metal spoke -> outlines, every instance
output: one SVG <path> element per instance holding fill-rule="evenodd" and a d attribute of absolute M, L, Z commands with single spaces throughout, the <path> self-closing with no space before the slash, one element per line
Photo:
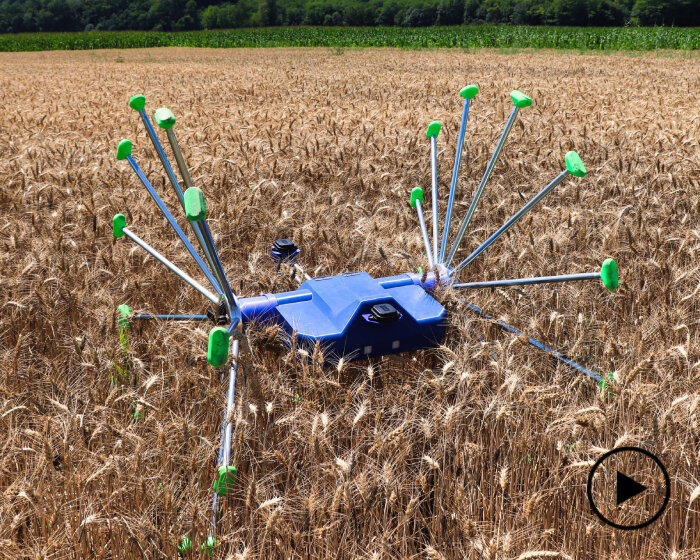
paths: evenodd
<path fill-rule="evenodd" d="M 460 166 L 467 121 L 470 104 L 471 99 L 478 93 L 478 87 L 473 85 L 464 87 L 459 93 L 464 99 L 464 104 L 458 139 L 448 201 L 444 226 L 439 256 L 437 256 L 437 263 L 443 263 L 447 246 L 447 242 L 457 184 Z"/>
<path fill-rule="evenodd" d="M 582 281 L 596 279 L 600 279 L 600 273 L 581 273 L 579 274 L 574 274 L 554 276 L 539 277 L 504 280 L 487 281 L 481 282 L 460 283 L 453 286 L 455 288 L 467 289 L 501 287 L 537 284 L 557 283 L 562 282 Z"/>
<path fill-rule="evenodd" d="M 515 106 L 511 113 L 492 156 L 490 160 L 465 217 L 461 225 L 444 264 L 449 267 L 458 249 L 462 239 L 470 223 L 486 184 L 490 177 L 497 162 L 509 133 L 514 123 L 520 108 L 529 106 L 532 100 L 517 90 L 510 93 Z"/>
<path fill-rule="evenodd" d="M 135 243 L 145 250 L 180 278 L 198 291 L 213 303 L 217 305 L 220 303 L 220 297 L 214 294 L 205 288 L 195 280 L 185 273 L 185 272 L 132 232 L 126 227 L 122 228 L 123 233 Z"/>
<path fill-rule="evenodd" d="M 420 187 L 416 187 L 412 190 L 411 197 L 411 205 L 416 208 L 420 226 L 421 233 L 423 238 L 425 248 L 428 262 L 428 268 L 433 269 L 435 265 L 431 251 L 430 243 L 422 209 L 423 191 Z"/>
<path fill-rule="evenodd" d="M 138 112 L 145 127 L 148 135 L 166 172 L 170 183 L 184 211 L 184 200 L 182 190 L 152 125 L 144 109 L 145 103 L 145 97 L 141 95 L 130 98 L 130 106 Z M 191 223 L 196 238 L 211 268 L 213 268 L 212 260 L 205 246 L 200 229 L 199 224 L 195 223 Z M 218 285 L 215 289 L 219 290 Z"/>
<path fill-rule="evenodd" d="M 543 189 L 495 232 L 465 259 L 452 271 L 451 275 L 455 278 L 460 271 L 471 262 L 500 237 L 505 233 L 543 198 L 570 174 L 568 170 L 565 170 L 552 181 L 548 186 Z"/>

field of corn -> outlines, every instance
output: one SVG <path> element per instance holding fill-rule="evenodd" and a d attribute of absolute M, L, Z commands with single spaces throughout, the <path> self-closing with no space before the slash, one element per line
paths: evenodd
<path fill-rule="evenodd" d="M 241 354 L 232 456 L 240 474 L 233 492 L 224 499 L 215 558 L 513 559 L 697 559 L 700 555 L 700 145 L 699 77 L 695 61 L 678 58 L 380 50 L 338 52 L 327 49 L 209 50 L 177 49 L 0 54 L 0 97 L 0 501 L 0 558 L 174 558 L 183 534 L 198 547 L 207 535 L 225 392 L 221 378 L 206 362 L 207 325 L 135 324 L 120 341 L 115 308 L 127 302 L 135 312 L 201 312 L 206 308 L 201 298 L 127 241 L 112 238 L 111 217 L 122 211 L 135 232 L 198 279 L 187 254 L 126 163 L 115 160 L 119 139 L 134 140 L 134 156 L 174 212 L 177 204 L 136 113 L 126 105 L 131 94 L 145 93 L 148 113 L 165 104 L 177 115 L 177 134 L 195 181 L 207 197 L 209 221 L 234 291 L 241 296 L 295 289 L 295 281 L 276 272 L 267 252 L 274 239 L 288 236 L 303 248 L 300 262 L 313 276 L 365 269 L 376 278 L 426 267 L 418 223 L 408 195 L 416 184 L 430 192 L 428 122 L 439 119 L 439 181 L 443 216 L 462 104 L 457 91 L 469 82 L 481 86 L 470 113 L 454 223 L 454 235 L 512 106 L 507 92 L 517 87 L 535 99 L 532 108 L 522 109 L 459 254 L 464 257 L 562 169 L 565 151 L 576 149 L 589 169 L 585 179 L 568 180 L 462 274 L 463 281 L 594 271 L 608 255 L 620 263 L 621 290 L 610 294 L 597 282 L 470 292 L 466 299 L 603 375 L 613 371 L 612 392 L 471 313 L 449 294 L 438 294 L 452 317 L 443 347 L 379 360 L 320 366 L 321 356 L 300 362 L 285 348 L 276 329 L 262 324 L 248 330 Z M 672 478 L 671 501 L 662 518 L 644 530 L 621 533 L 601 523 L 592 513 L 584 492 L 589 469 L 602 452 L 624 444 L 644 446 L 662 458 Z"/>
<path fill-rule="evenodd" d="M 223 48 L 246 47 L 393 47 L 412 49 L 439 48 L 519 48 L 624 51 L 681 50 L 690 51 L 700 49 L 700 28 L 654 27 L 599 28 L 591 27 L 521 26 L 503 26 L 483 25 L 410 28 L 386 27 L 291 27 L 179 32 L 157 32 L 139 31 L 5 34 L 0 36 L 0 52 L 162 47 L 169 46 Z"/>

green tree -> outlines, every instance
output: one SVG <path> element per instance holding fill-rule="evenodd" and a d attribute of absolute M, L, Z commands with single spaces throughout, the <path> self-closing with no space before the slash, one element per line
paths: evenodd
<path fill-rule="evenodd" d="M 620 26 L 624 24 L 629 15 L 629 10 L 625 9 L 624 5 L 615 3 L 613 0 L 588 0 L 588 11 L 587 24 L 597 26 Z"/>
<path fill-rule="evenodd" d="M 464 13 L 463 22 L 466 24 L 472 23 L 482 18 L 482 0 L 466 0 L 464 9 Z"/>
<path fill-rule="evenodd" d="M 108 30 L 125 29 L 188 30 L 203 27 L 207 29 L 283 25 L 394 25 L 405 26 L 450 25 L 462 23 L 509 23 L 520 25 L 533 24 L 619 26 L 628 23 L 650 25 L 700 26 L 699 0 L 224 0 L 0 0 L 0 32 L 65 31 L 85 29 Z"/>
<path fill-rule="evenodd" d="M 200 27 L 199 22 L 199 17 L 195 0 L 188 0 L 185 5 L 183 15 L 173 25 L 173 29 L 178 31 L 198 29 Z"/>
<path fill-rule="evenodd" d="M 637 22 L 643 25 L 667 25 L 696 26 L 700 25 L 700 11 L 698 8 L 697 0 L 636 0 L 631 12 L 632 19 Z"/>
<path fill-rule="evenodd" d="M 82 7 L 83 19 L 86 24 L 91 24 L 95 26 L 104 21 L 105 21 L 126 8 L 126 1 L 119 1 L 111 2 L 108 0 L 85 0 Z"/>
<path fill-rule="evenodd" d="M 262 25 L 267 26 L 274 26 L 278 24 L 277 20 L 278 16 L 277 9 L 277 4 L 276 0 L 260 0 L 260 7 L 259 9 L 261 16 L 260 15 Z"/>
<path fill-rule="evenodd" d="M 394 25 L 397 13 L 401 10 L 401 3 L 397 0 L 387 0 L 381 4 L 381 6 L 376 11 L 375 22 L 377 25 L 388 26 Z"/>
<path fill-rule="evenodd" d="M 343 15 L 337 11 L 332 14 L 325 14 L 323 24 L 325 26 L 341 26 L 343 23 Z"/>
<path fill-rule="evenodd" d="M 553 7 L 556 23 L 560 25 L 577 26 L 586 25 L 588 15 L 586 3 L 586 0 L 555 0 Z"/>
<path fill-rule="evenodd" d="M 184 12 L 185 0 L 154 0 L 149 10 L 148 15 L 154 30 L 168 31 L 173 29 L 174 23 L 184 16 Z"/>
<path fill-rule="evenodd" d="M 464 0 L 442 0 L 437 4 L 436 13 L 435 25 L 459 25 L 462 21 L 464 10 Z"/>
<path fill-rule="evenodd" d="M 305 5 L 305 14 L 303 22 L 306 25 L 322 25 L 327 15 L 331 16 L 335 12 L 342 14 L 342 10 L 336 9 L 336 6 L 330 2 L 322 0 L 315 1 L 311 1 Z"/>
<path fill-rule="evenodd" d="M 201 22 L 203 27 L 207 29 L 247 27 L 252 25 L 254 15 L 259 13 L 259 7 L 256 0 L 240 0 L 236 3 L 228 3 L 208 6 L 203 12 Z"/>
<path fill-rule="evenodd" d="M 374 17 L 367 4 L 357 3 L 352 2 L 344 7 L 342 22 L 344 26 L 363 26 L 372 25 Z"/>
<path fill-rule="evenodd" d="M 24 24 L 25 3 L 21 1 L 3 0 L 0 4 L 0 32 L 7 33 L 20 32 L 25 31 Z"/>
<path fill-rule="evenodd" d="M 632 14 L 638 21 L 641 25 L 652 25 L 662 22 L 664 13 L 666 12 L 669 4 L 669 0 L 637 0 L 633 9 Z"/>

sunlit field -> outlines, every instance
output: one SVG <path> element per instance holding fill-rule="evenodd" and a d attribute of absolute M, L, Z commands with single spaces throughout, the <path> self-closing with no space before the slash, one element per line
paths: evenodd
<path fill-rule="evenodd" d="M 372 49 L 166 49 L 0 54 L 0 482 L 0 556 L 11 558 L 175 558 L 181 536 L 192 538 L 195 556 L 208 532 L 226 385 L 206 361 L 207 324 L 133 324 L 126 349 L 119 339 L 115 309 L 124 302 L 134 311 L 204 313 L 206 301 L 131 243 L 112 237 L 111 216 L 121 211 L 132 229 L 197 279 L 201 276 L 127 164 L 114 158 L 120 138 L 134 141 L 134 157 L 175 214 L 184 219 L 138 116 L 127 104 L 133 94 L 144 93 L 149 114 L 165 104 L 177 115 L 177 134 L 195 182 L 206 194 L 208 219 L 233 289 L 240 297 L 296 289 L 294 279 L 277 273 L 268 253 L 273 240 L 288 236 L 302 248 L 299 262 L 313 276 L 363 270 L 378 278 L 427 266 L 410 190 L 417 185 L 430 190 L 428 123 L 437 119 L 444 125 L 438 141 L 440 212 L 444 216 L 462 105 L 459 89 L 472 82 L 481 88 L 471 107 L 452 232 L 454 237 L 511 109 L 510 91 L 518 88 L 533 98 L 533 106 L 521 110 L 458 255 L 463 258 L 564 168 L 564 153 L 576 149 L 588 169 L 587 177 L 567 180 L 461 274 L 464 281 L 589 272 L 612 256 L 620 267 L 620 290 L 611 294 L 598 282 L 475 291 L 461 294 L 477 306 L 603 376 L 613 372 L 610 390 L 475 315 L 449 293 L 436 294 L 450 314 L 443 347 L 373 360 L 323 365 L 319 355 L 301 361 L 285 347 L 277 328 L 259 324 L 247 330 L 241 352 L 232 455 L 239 479 L 221 509 L 215 558 L 658 559 L 689 560 L 700 557 L 700 298 L 700 117 L 697 60 L 681 58 Z M 603 452 L 620 445 L 643 445 L 663 459 L 672 479 L 671 503 L 659 521 L 641 531 L 619 532 L 597 520 L 586 498 L 586 480 L 592 464 Z"/>

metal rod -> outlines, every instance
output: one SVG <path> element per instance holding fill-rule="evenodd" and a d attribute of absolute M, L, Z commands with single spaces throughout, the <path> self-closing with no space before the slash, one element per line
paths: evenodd
<path fill-rule="evenodd" d="M 179 169 L 186 187 L 189 188 L 193 186 L 190 174 L 175 135 L 171 127 L 170 129 L 165 130 Z M 212 269 L 215 270 L 215 259 L 208 247 L 204 239 L 203 226 L 200 222 L 191 222 L 196 232 L 206 256 Z M 184 208 L 184 200 L 183 202 L 183 210 Z"/>
<path fill-rule="evenodd" d="M 232 422 L 227 422 L 230 412 L 233 408 L 235 399 L 235 386 L 237 373 L 239 350 L 239 341 L 233 338 L 232 347 L 232 363 L 229 369 L 229 380 L 227 394 L 227 404 L 222 425 L 222 429 L 220 441 L 220 446 L 217 464 L 219 467 L 224 466 L 229 466 L 230 460 L 230 452 L 232 432 Z M 218 493 L 214 492 L 212 507 L 212 523 L 209 534 L 210 538 L 214 535 L 216 528 L 218 508 Z"/>
<path fill-rule="evenodd" d="M 465 134 L 470 102 L 470 98 L 465 98 L 457 145 L 448 201 L 442 239 L 441 243 L 439 256 L 437 259 L 438 263 L 444 262 L 447 241 L 456 190 Z"/>
<path fill-rule="evenodd" d="M 601 377 L 590 370 L 568 358 L 556 351 L 546 346 L 542 343 L 532 338 L 527 337 L 528 343 L 537 348 L 549 354 L 561 362 L 581 372 L 597 381 L 602 381 Z M 481 310 L 480 308 L 460 298 L 455 298 L 466 306 L 469 310 L 489 320 L 495 320 L 495 318 Z M 495 323 L 508 332 L 520 337 L 526 336 L 523 332 L 499 320 Z"/>
<path fill-rule="evenodd" d="M 465 259 L 451 272 L 450 276 L 455 277 L 460 271 L 507 231 L 543 198 L 571 173 L 567 170 L 561 173 L 548 185 L 527 203 L 523 207 Z"/>
<path fill-rule="evenodd" d="M 232 291 L 219 257 L 214 245 L 212 237 L 205 219 L 200 221 L 204 241 L 209 251 L 212 256 L 214 265 L 213 269 L 223 289 L 223 294 L 226 300 L 231 322 L 231 330 L 235 329 L 241 321 L 241 313 L 235 296 Z"/>
<path fill-rule="evenodd" d="M 193 185 L 190 174 L 185 162 L 180 148 L 173 130 L 172 128 L 165 130 L 178 166 L 184 182 L 187 188 L 191 188 Z"/>
<path fill-rule="evenodd" d="M 490 177 L 514 122 L 519 110 L 516 105 L 512 111 L 490 160 L 465 217 L 461 225 L 444 264 L 449 266 L 455 254 L 468 227 L 483 192 L 484 188 Z"/>
<path fill-rule="evenodd" d="M 214 294 L 205 288 L 195 280 L 188 275 L 181 269 L 140 238 L 126 227 L 122 228 L 125 235 L 163 264 L 170 270 L 184 281 L 194 288 L 213 303 L 219 305 L 220 301 L 220 297 Z"/>
<path fill-rule="evenodd" d="M 427 229 L 424 218 L 421 201 L 422 200 L 416 199 L 415 204 L 417 211 L 421 231 L 425 247 L 428 261 L 428 265 L 430 269 L 434 269 L 434 264 L 433 257 L 431 252 L 430 243 L 428 235 Z"/>
<path fill-rule="evenodd" d="M 140 109 L 139 113 L 150 139 L 167 174 L 172 187 L 184 211 L 184 196 L 180 186 L 154 129 L 144 109 Z M 190 222 L 198 242 L 211 268 L 213 269 L 212 259 L 205 246 L 199 224 L 195 222 Z M 175 155 L 177 161 L 179 152 L 181 159 L 182 157 L 179 146 L 177 151 L 173 148 Z M 189 172 L 186 179 L 181 166 L 180 170 L 186 183 L 189 178 Z M 168 130 L 168 138 L 170 135 L 171 130 Z M 178 159 L 178 166 L 181 164 Z"/>
<path fill-rule="evenodd" d="M 127 155 L 126 158 L 153 199 L 161 211 L 189 252 L 209 282 L 210 282 L 217 292 L 221 291 L 220 284 L 212 274 L 176 221 L 142 171 L 131 155 Z"/>
<path fill-rule="evenodd" d="M 312 278 L 308 274 L 304 272 L 304 270 L 299 264 L 295 263 L 293 265 L 294 270 L 295 270 L 307 280 L 311 280 Z"/>
<path fill-rule="evenodd" d="M 140 109 L 139 114 L 151 141 L 165 170 L 167 175 L 180 203 L 184 211 L 184 196 L 176 177 L 153 127 L 144 109 Z"/>
<path fill-rule="evenodd" d="M 208 321 L 211 319 L 206 315 L 196 315 L 192 314 L 188 315 L 159 314 L 136 314 L 129 317 L 133 320 L 153 320 L 176 321 Z"/>
<path fill-rule="evenodd" d="M 433 253 L 437 258 L 438 252 L 438 236 L 439 226 L 438 222 L 439 218 L 438 201 L 437 168 L 437 153 L 436 136 L 431 136 L 430 141 L 431 164 L 432 186 L 432 225 L 433 247 Z"/>
<path fill-rule="evenodd" d="M 214 245 L 213 240 L 205 219 L 192 223 L 196 224 L 197 230 L 201 235 L 204 251 L 208 258 L 213 272 L 216 277 L 218 282 L 227 301 L 231 318 L 234 328 L 240 321 L 241 317 L 235 296 L 232 291 L 219 257 Z M 187 167 L 176 137 L 172 128 L 166 129 L 167 136 L 175 157 L 176 161 L 184 182 L 188 189 L 193 187 L 191 176 Z"/>
<path fill-rule="evenodd" d="M 586 273 L 552 276 L 527 278 L 517 279 L 476 282 L 455 284 L 453 288 L 485 288 L 511 286 L 537 284 L 542 284 L 564 282 L 600 279 L 600 272 L 596 273 Z"/>
<path fill-rule="evenodd" d="M 231 319 L 232 330 L 240 323 L 241 316 L 235 296 L 232 291 L 218 254 L 214 245 L 213 240 L 205 219 L 197 222 L 192 222 L 202 242 L 205 254 L 226 300 L 229 314 Z M 193 186 L 190 173 L 187 167 L 176 137 L 172 129 L 166 129 L 167 136 L 183 179 L 188 189 Z"/>
<path fill-rule="evenodd" d="M 237 374 L 239 347 L 239 343 L 238 339 L 233 339 L 232 346 L 232 354 L 233 360 L 229 370 L 229 380 L 227 394 L 227 405 L 224 420 L 224 445 L 222 463 L 223 466 L 229 466 L 230 462 L 232 432 L 233 422 L 229 419 L 234 407 L 236 378 Z"/>

